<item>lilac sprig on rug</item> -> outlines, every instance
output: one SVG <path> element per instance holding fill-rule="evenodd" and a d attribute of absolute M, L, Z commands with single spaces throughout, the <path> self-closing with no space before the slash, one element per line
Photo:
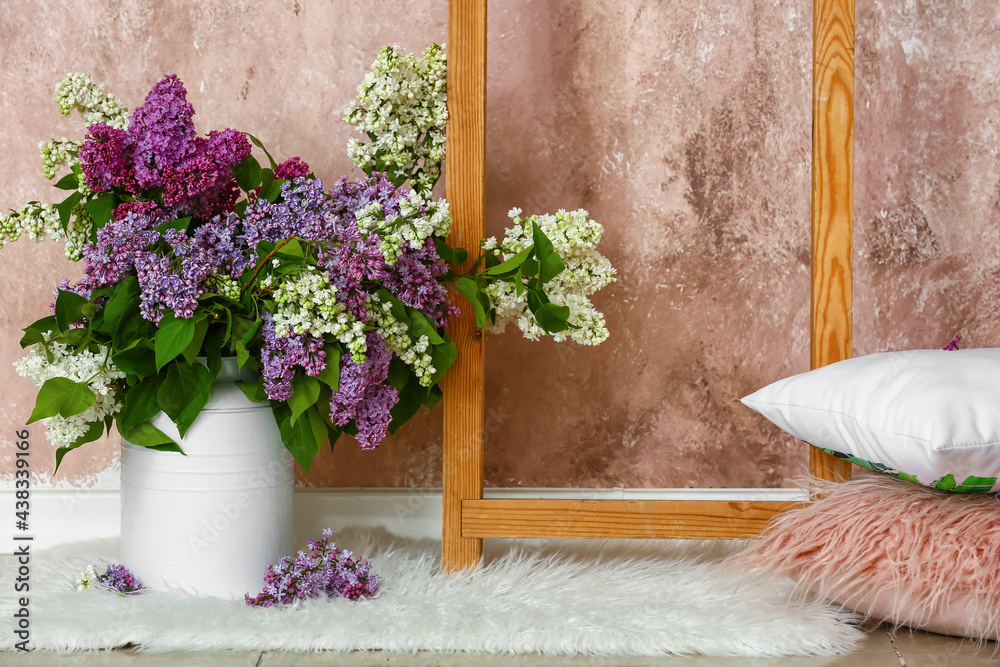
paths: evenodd
<path fill-rule="evenodd" d="M 244 595 L 247 605 L 269 607 L 278 604 L 291 604 L 307 598 L 330 597 L 344 597 L 353 601 L 363 597 L 373 597 L 378 591 L 381 577 L 371 572 L 371 563 L 367 560 L 356 560 L 351 552 L 339 549 L 332 541 L 333 534 L 330 529 L 324 529 L 321 541 L 309 540 L 308 545 L 310 553 L 299 551 L 295 558 L 286 556 L 270 566 L 264 578 L 265 585 L 263 591 L 255 597 Z"/>
<path fill-rule="evenodd" d="M 959 350 L 958 344 L 962 339 L 961 335 L 957 336 L 943 348 L 943 350 L 952 351 Z"/>
<path fill-rule="evenodd" d="M 122 564 L 109 565 L 104 573 L 98 575 L 93 565 L 88 566 L 78 580 L 78 590 L 87 590 L 93 588 L 102 588 L 122 596 L 135 594 L 145 590 L 145 586 Z"/>

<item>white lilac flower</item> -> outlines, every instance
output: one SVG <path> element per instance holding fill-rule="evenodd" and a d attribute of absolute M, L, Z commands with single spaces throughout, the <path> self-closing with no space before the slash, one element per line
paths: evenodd
<path fill-rule="evenodd" d="M 603 227 L 589 218 L 588 212 L 582 209 L 570 212 L 561 209 L 554 215 L 537 215 L 522 219 L 520 209 L 514 208 L 509 213 L 513 223 L 499 243 L 495 238 L 486 239 L 481 246 L 486 249 L 497 248 L 505 259 L 533 245 L 532 223 L 536 223 L 553 244 L 553 249 L 561 256 L 566 269 L 544 285 L 544 290 L 553 304 L 570 308 L 569 322 L 574 328 L 551 335 L 555 341 L 562 341 L 568 338 L 582 345 L 598 345 L 609 336 L 604 316 L 594 307 L 588 296 L 615 280 L 615 270 L 608 259 L 595 249 L 603 234 Z M 497 314 L 496 323 L 490 330 L 501 333 L 510 322 L 515 322 L 525 338 L 535 340 L 547 334 L 529 312 L 524 294 L 519 296 L 511 283 L 495 282 L 488 287 L 486 291 Z"/>
<path fill-rule="evenodd" d="M 124 130 L 129 125 L 128 109 L 118 97 L 105 93 L 103 84 L 94 84 L 89 73 L 70 73 L 56 86 L 56 99 L 60 112 L 65 116 L 69 116 L 72 110 L 77 110 L 88 125 L 98 123 L 104 123 L 112 127 Z"/>
<path fill-rule="evenodd" d="M 436 201 L 425 198 L 415 190 L 411 190 L 399 199 L 400 215 L 385 214 L 382 205 L 376 202 L 360 210 L 355 213 L 358 228 L 363 236 L 368 237 L 375 234 L 378 239 L 379 248 L 387 265 L 392 265 L 396 263 L 403 248 L 407 246 L 414 250 L 419 250 L 431 236 L 445 238 L 450 231 L 452 220 L 447 201 L 443 198 Z"/>
<path fill-rule="evenodd" d="M 366 300 L 365 305 L 369 323 L 375 326 L 375 330 L 386 343 L 386 349 L 410 367 L 421 386 L 427 387 L 431 385 L 436 369 L 432 364 L 432 357 L 427 352 L 430 346 L 427 336 L 414 338 L 409 335 L 408 326 L 394 317 L 391 310 L 391 304 L 381 302 L 375 293 Z"/>
<path fill-rule="evenodd" d="M 345 120 L 371 139 L 369 144 L 353 138 L 348 143 L 348 154 L 355 164 L 369 172 L 373 169 L 386 171 L 392 181 L 412 176 L 411 184 L 419 192 L 430 192 L 440 175 L 440 164 L 445 154 L 445 125 L 448 117 L 446 87 L 446 59 L 442 46 L 434 45 L 427 48 L 420 57 L 403 53 L 398 45 L 383 47 L 359 88 L 357 98 L 344 112 Z"/>
<path fill-rule="evenodd" d="M 97 578 L 98 576 L 94 565 L 91 564 L 80 574 L 77 580 L 77 591 L 84 591 L 94 588 L 97 582 Z"/>
<path fill-rule="evenodd" d="M 113 382 L 126 376 L 107 359 L 108 348 L 101 347 L 95 353 L 85 349 L 79 352 L 64 344 L 48 342 L 48 347 L 53 359 L 50 363 L 43 343 L 34 344 L 27 356 L 14 362 L 15 369 L 18 374 L 29 379 L 40 388 L 47 380 L 58 377 L 67 378 L 75 382 L 86 382 L 97 398 L 95 403 L 82 413 L 68 417 L 58 415 L 42 419 L 47 428 L 47 437 L 53 443 L 60 446 L 69 446 L 86 433 L 89 428 L 89 423 L 103 421 L 106 416 L 116 414 L 122 407 Z"/>
<path fill-rule="evenodd" d="M 62 138 L 39 143 L 39 148 L 43 163 L 43 173 L 46 178 L 52 179 L 63 165 L 70 168 L 78 163 L 77 154 L 83 143 Z"/>
<path fill-rule="evenodd" d="M 278 277 L 272 281 L 276 288 L 273 294 L 275 334 L 279 337 L 287 337 L 292 333 L 320 338 L 329 333 L 346 346 L 352 357 L 359 364 L 364 362 L 367 345 L 363 322 L 354 317 L 336 297 L 337 288 L 331 284 L 325 274 L 313 269 L 294 275 Z"/>

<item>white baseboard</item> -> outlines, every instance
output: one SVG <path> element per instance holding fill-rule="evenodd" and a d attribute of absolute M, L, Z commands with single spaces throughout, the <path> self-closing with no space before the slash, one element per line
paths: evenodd
<path fill-rule="evenodd" d="M 318 537 L 327 526 L 335 531 L 350 526 L 382 527 L 394 534 L 406 537 L 440 539 L 442 505 L 441 488 L 344 488 L 330 489 L 300 488 L 295 491 L 295 535 L 297 541 Z M 66 489 L 32 488 L 30 498 L 29 531 L 19 531 L 16 526 L 14 489 L 0 489 L 0 521 L 7 526 L 7 537 L 0 531 L 0 554 L 10 554 L 14 551 L 13 536 L 32 536 L 35 550 L 88 539 L 118 536 L 120 528 L 120 494 L 118 489 Z M 805 493 L 798 489 L 622 489 L 488 488 L 485 493 L 486 498 L 505 498 L 667 500 L 721 500 L 796 501 L 805 499 Z"/>

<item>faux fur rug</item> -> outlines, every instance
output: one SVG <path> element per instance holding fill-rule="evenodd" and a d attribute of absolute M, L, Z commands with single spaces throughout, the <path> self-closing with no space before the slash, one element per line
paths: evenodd
<path fill-rule="evenodd" d="M 378 596 L 354 603 L 344 599 L 311 601 L 294 608 L 250 608 L 240 603 L 151 592 L 126 598 L 96 590 L 77 592 L 74 580 L 87 565 L 117 562 L 117 543 L 108 540 L 79 543 L 31 556 L 31 645 L 37 649 L 59 651 L 109 648 L 130 644 L 148 652 L 215 649 L 333 651 L 364 650 L 563 654 L 759 656 L 838 653 L 850 650 L 863 636 L 847 613 L 819 602 L 792 598 L 790 582 L 775 584 L 751 580 L 721 564 L 722 559 L 740 547 L 738 543 L 662 541 L 566 541 L 543 543 L 487 541 L 486 565 L 478 571 L 445 577 L 439 572 L 440 542 L 400 539 L 381 531 L 347 530 L 336 535 L 337 544 L 373 561 L 373 569 L 384 577 Z M 12 649 L 12 599 L 7 593 L 0 604 L 0 649 Z M 13 559 L 5 556 L 0 582 L 14 582 Z"/>

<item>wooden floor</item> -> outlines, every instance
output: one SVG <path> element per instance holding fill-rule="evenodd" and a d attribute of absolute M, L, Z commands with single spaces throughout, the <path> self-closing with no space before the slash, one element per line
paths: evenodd
<path fill-rule="evenodd" d="M 901 667 L 973 667 L 999 664 L 992 656 L 997 647 L 996 643 L 990 642 L 980 646 L 958 639 L 925 633 L 892 632 L 879 626 L 868 633 L 869 637 L 857 652 L 831 657 L 744 658 L 681 657 L 667 658 L 554 657 L 533 656 L 449 655 L 426 653 L 413 655 L 376 652 L 360 653 L 291 653 L 250 651 L 143 654 L 129 649 L 95 653 L 87 652 L 63 655 L 40 653 L 19 654 L 0 653 L 0 665 L 105 667 L 129 665 L 204 667 L 308 667 L 324 665 L 343 665 L 349 667 L 372 667 L 386 665 L 421 667 L 667 667 Z"/>

